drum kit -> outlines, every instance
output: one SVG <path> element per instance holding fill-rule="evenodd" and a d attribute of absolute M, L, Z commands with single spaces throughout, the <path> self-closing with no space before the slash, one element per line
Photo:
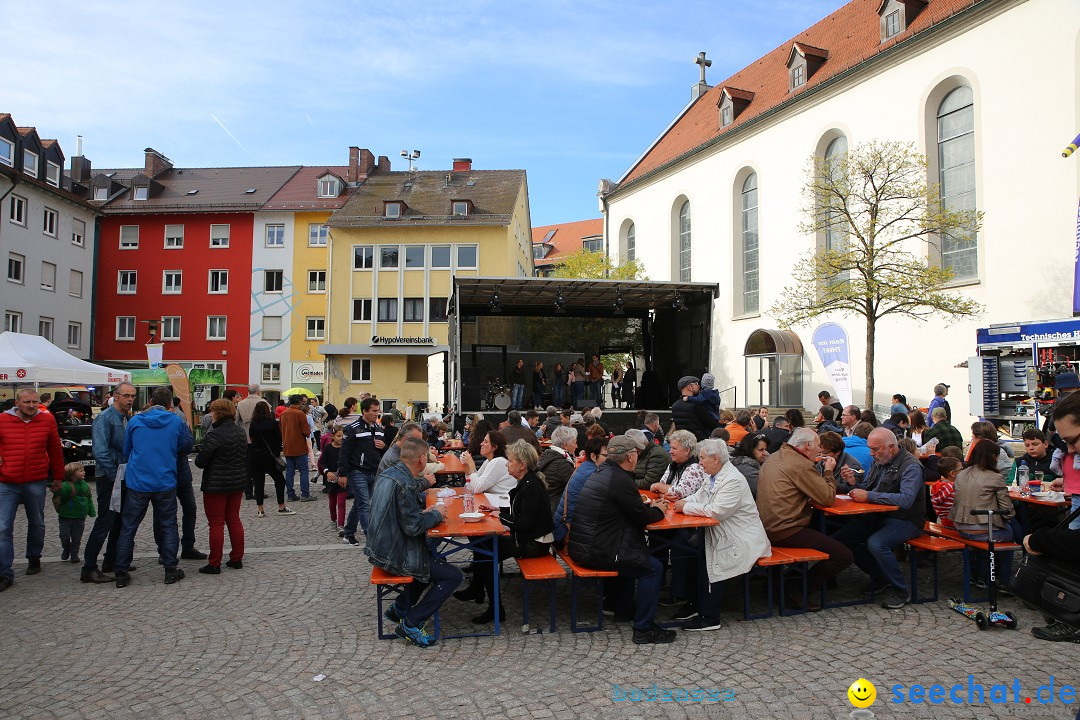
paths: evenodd
<path fill-rule="evenodd" d="M 509 386 L 506 385 L 496 380 L 489 380 L 486 386 L 485 401 L 485 409 L 505 411 L 509 409 L 512 403 Z"/>

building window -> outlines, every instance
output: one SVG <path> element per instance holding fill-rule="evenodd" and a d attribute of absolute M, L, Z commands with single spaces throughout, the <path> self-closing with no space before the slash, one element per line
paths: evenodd
<path fill-rule="evenodd" d="M 844 217 L 837 209 L 823 209 L 825 216 L 825 226 L 822 235 L 824 251 L 846 252 L 847 226 Z M 841 135 L 835 138 L 828 144 L 824 156 L 824 170 L 831 175 L 843 171 L 841 160 L 847 153 L 848 145 L 846 137 Z M 831 283 L 846 281 L 849 277 L 849 273 L 845 271 L 830 280 Z M 840 178 L 834 178 L 830 184 L 840 182 Z"/>
<path fill-rule="evenodd" d="M 339 196 L 340 192 L 340 182 L 336 177 L 330 176 L 324 176 L 319 182 L 318 196 L 322 198 L 335 198 Z"/>
<path fill-rule="evenodd" d="M 137 287 L 137 271 L 133 270 L 120 270 L 118 273 L 118 281 L 117 294 L 135 294 Z"/>
<path fill-rule="evenodd" d="M 424 316 L 424 298 L 405 298 L 403 308 L 403 322 L 423 322 Z"/>
<path fill-rule="evenodd" d="M 626 240 L 626 246 L 627 250 L 626 255 L 627 262 L 632 262 L 636 260 L 636 230 L 635 226 L 632 222 L 627 229 Z"/>
<path fill-rule="evenodd" d="M 885 29 L 886 39 L 891 38 L 901 32 L 900 14 L 899 10 L 895 10 L 886 16 Z"/>
<path fill-rule="evenodd" d="M 57 233 L 58 213 L 53 209 L 46 207 L 43 211 L 43 234 L 53 237 L 56 237 Z"/>
<path fill-rule="evenodd" d="M 790 80 L 791 84 L 790 89 L 794 89 L 801 86 L 805 83 L 805 75 L 806 69 L 804 65 L 798 64 L 792 67 L 790 71 Z"/>
<path fill-rule="evenodd" d="M 46 183 L 55 187 L 59 187 L 60 185 L 61 170 L 60 165 L 52 162 L 47 162 Z"/>
<path fill-rule="evenodd" d="M 374 248 L 371 246 L 355 246 L 354 251 L 353 270 L 373 269 Z"/>
<path fill-rule="evenodd" d="M 207 340 L 226 340 L 226 330 L 227 320 L 226 316 L 207 316 Z"/>
<path fill-rule="evenodd" d="M 148 186 L 139 185 L 141 186 L 135 186 L 133 190 L 133 199 L 136 201 L 143 201 L 148 200 L 149 190 Z"/>
<path fill-rule="evenodd" d="M 7 280 L 14 283 L 24 284 L 25 280 L 25 256 L 9 252 L 7 270 Z"/>
<path fill-rule="evenodd" d="M 139 226 L 121 226 L 120 231 L 120 238 L 119 245 L 120 249 L 137 249 L 139 246 L 139 235 L 140 231 Z"/>
<path fill-rule="evenodd" d="M 273 384 L 280 382 L 280 372 L 281 368 L 280 363 L 261 363 L 261 382 Z"/>
<path fill-rule="evenodd" d="M 378 301 L 378 322 L 397 322 L 397 298 L 380 298 Z"/>
<path fill-rule="evenodd" d="M 448 269 L 451 265 L 451 248 L 448 244 L 430 247 L 431 257 L 430 266 L 434 269 Z"/>
<path fill-rule="evenodd" d="M 308 293 L 326 293 L 326 270 L 310 270 L 308 273 Z"/>
<path fill-rule="evenodd" d="M 172 340 L 176 341 L 180 340 L 181 326 L 181 317 L 177 316 L 168 316 L 162 318 L 160 326 L 161 340 Z"/>
<path fill-rule="evenodd" d="M 163 294 L 180 294 L 182 291 L 182 271 L 178 270 L 171 271 L 167 270 L 163 272 Z"/>
<path fill-rule="evenodd" d="M 457 269 L 477 269 L 477 246 L 473 245 L 459 245 L 457 248 Z"/>
<path fill-rule="evenodd" d="M 81 348 L 81 323 L 75 322 L 69 322 L 67 332 L 67 345 L 71 348 Z"/>
<path fill-rule="evenodd" d="M 688 283 L 691 279 L 691 253 L 692 245 L 690 205 L 689 201 L 684 201 L 679 211 L 678 253 L 679 281 Z"/>
<path fill-rule="evenodd" d="M 283 292 L 283 270 L 266 270 L 264 273 L 264 291 L 270 293 L 279 293 Z"/>
<path fill-rule="evenodd" d="M 372 300 L 369 298 L 354 298 L 352 308 L 352 322 L 370 322 L 372 313 Z"/>
<path fill-rule="evenodd" d="M 38 335 L 51 342 L 53 342 L 53 332 L 54 322 L 53 318 L 45 317 L 39 317 Z"/>
<path fill-rule="evenodd" d="M 262 340 L 267 341 L 278 341 L 282 340 L 282 332 L 283 326 L 282 317 L 278 316 L 264 316 L 262 319 Z"/>
<path fill-rule="evenodd" d="M 182 224 L 169 224 L 165 226 L 165 238 L 164 247 L 167 249 L 182 249 L 184 245 L 184 234 L 185 226 Z"/>
<path fill-rule="evenodd" d="M 38 174 L 38 155 L 35 153 L 28 150 L 24 149 L 24 165 L 23 170 L 28 175 L 36 178 Z"/>
<path fill-rule="evenodd" d="M 72 223 L 72 244 L 82 247 L 84 245 L 86 228 L 85 221 L 78 219 L 73 219 Z"/>
<path fill-rule="evenodd" d="M 733 106 L 730 102 L 722 106 L 721 111 L 721 121 L 723 128 L 731 124 L 733 120 Z"/>
<path fill-rule="evenodd" d="M 596 236 L 583 239 L 583 249 L 588 252 L 599 252 L 603 250 L 603 240 L 602 236 Z"/>
<path fill-rule="evenodd" d="M 22 313 L 11 311 L 5 311 L 5 330 L 11 332 L 22 333 Z"/>
<path fill-rule="evenodd" d="M 757 173 L 751 173 L 744 182 L 741 191 L 742 275 L 742 314 L 757 313 L 759 308 L 759 281 L 758 272 L 759 264 L 758 199 Z"/>
<path fill-rule="evenodd" d="M 314 223 L 309 223 L 309 247 L 327 247 L 328 226 L 324 224 Z"/>
<path fill-rule="evenodd" d="M 406 246 L 405 251 L 405 265 L 406 269 L 423 269 L 425 265 L 425 247 L 421 245 L 416 246 Z"/>
<path fill-rule="evenodd" d="M 448 320 L 447 307 L 447 298 L 429 298 L 429 322 L 445 322 Z"/>
<path fill-rule="evenodd" d="M 452 215 L 456 218 L 466 218 L 469 214 L 469 203 L 466 201 L 453 201 L 452 206 Z"/>
<path fill-rule="evenodd" d="M 210 231 L 210 248 L 225 248 L 229 247 L 230 241 L 230 224 L 212 224 Z"/>
<path fill-rule="evenodd" d="M 282 224 L 268 224 L 265 228 L 265 247 L 284 247 L 284 242 L 285 226 Z"/>
<path fill-rule="evenodd" d="M 108 199 L 108 187 L 96 187 L 94 190 L 94 201 L 104 201 Z"/>
<path fill-rule="evenodd" d="M 228 291 L 228 270 L 223 269 L 209 270 L 208 293 L 215 294 L 226 294 Z"/>
<path fill-rule="evenodd" d="M 547 246 L 542 243 L 537 243 L 533 245 L 533 260 L 539 260 L 543 259 L 546 254 Z"/>
<path fill-rule="evenodd" d="M 116 340 L 121 341 L 133 341 L 135 338 L 135 328 L 136 318 L 133 316 L 120 316 L 116 318 Z"/>
<path fill-rule="evenodd" d="M 73 297 L 82 297 L 83 293 L 83 272 L 71 269 L 69 279 L 69 295 Z"/>
<path fill-rule="evenodd" d="M 384 208 L 384 217 L 396 219 L 401 217 L 402 213 L 402 204 L 398 202 L 386 202 Z"/>
<path fill-rule="evenodd" d="M 351 361 L 351 381 L 355 383 L 367 383 L 371 382 L 371 362 L 369 358 L 353 358 Z"/>
<path fill-rule="evenodd" d="M 393 269 L 399 267 L 399 248 L 396 246 L 385 246 L 380 248 L 380 269 Z"/>
<path fill-rule="evenodd" d="M 17 195 L 12 195 L 10 201 L 9 218 L 11 222 L 25 226 L 26 224 L 26 218 L 27 202 L 25 198 Z"/>
<path fill-rule="evenodd" d="M 40 285 L 41 289 L 46 290 L 51 292 L 55 291 L 56 275 L 56 271 L 57 267 L 54 263 L 43 261 L 41 268 L 41 278 Z"/>
<path fill-rule="evenodd" d="M 953 212 L 976 211 L 974 107 L 971 87 L 961 86 L 952 91 L 942 100 L 937 113 L 937 135 L 940 197 L 943 208 Z M 977 239 L 975 231 L 967 231 L 954 236 L 941 239 L 941 266 L 952 270 L 955 280 L 977 279 Z"/>
<path fill-rule="evenodd" d="M 307 331 L 306 340 L 321 340 L 325 339 L 325 317 L 306 317 Z"/>
<path fill-rule="evenodd" d="M 4 138 L 0 138 L 0 163 L 13 168 L 14 148 L 14 143 Z"/>

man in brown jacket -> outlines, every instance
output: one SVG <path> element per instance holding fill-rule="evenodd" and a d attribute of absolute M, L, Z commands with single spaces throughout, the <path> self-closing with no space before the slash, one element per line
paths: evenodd
<path fill-rule="evenodd" d="M 286 488 L 289 501 L 297 501 L 293 480 L 295 472 L 299 469 L 300 476 L 301 502 L 309 502 L 316 499 L 310 495 L 308 456 L 310 429 L 306 413 L 301 409 L 302 396 L 298 394 L 290 396 L 288 406 L 279 419 L 279 424 L 282 438 L 283 454 L 286 460 Z"/>
<path fill-rule="evenodd" d="M 760 470 L 757 501 L 760 517 L 770 541 L 776 547 L 812 548 L 828 554 L 830 559 L 816 563 L 808 574 L 809 610 L 821 609 L 814 597 L 826 581 L 839 573 L 853 562 L 853 554 L 849 548 L 821 532 L 809 528 L 812 513 L 811 502 L 824 507 L 832 506 L 835 501 L 834 459 L 828 455 L 824 461 L 824 477 L 817 472 L 814 463 L 820 453 L 820 438 L 811 428 L 798 428 L 778 452 L 767 457 Z M 801 605 L 801 598 L 789 593 L 788 604 Z"/>

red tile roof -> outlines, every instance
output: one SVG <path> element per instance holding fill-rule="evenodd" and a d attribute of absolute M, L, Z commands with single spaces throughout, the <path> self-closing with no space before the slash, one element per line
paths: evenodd
<path fill-rule="evenodd" d="M 279 190 L 270 199 L 262 210 L 290 210 L 295 211 L 314 210 L 335 210 L 341 208 L 351 195 L 352 189 L 344 186 L 344 179 L 349 171 L 347 166 L 304 166 Z M 318 179 L 328 173 L 333 174 L 342 180 L 342 192 L 337 198 L 318 198 Z"/>
<path fill-rule="evenodd" d="M 787 102 L 797 101 L 803 94 L 866 60 L 882 53 L 962 11 L 990 0 L 933 0 L 927 4 L 903 32 L 886 42 L 881 43 L 879 9 L 882 0 L 852 0 L 832 14 L 712 88 L 692 105 L 686 111 L 626 174 L 620 183 L 622 187 L 675 160 L 723 134 L 736 132 L 749 121 Z M 805 53 L 816 54 L 824 51 L 828 58 L 806 83 L 794 92 L 789 92 L 787 62 L 796 42 Z M 721 132 L 717 103 L 725 85 L 733 97 L 738 97 L 736 87 L 754 98 L 732 123 Z"/>
<path fill-rule="evenodd" d="M 534 259 L 534 266 L 538 268 L 557 264 L 564 258 L 577 252 L 583 248 L 583 238 L 603 235 L 603 218 L 594 219 L 537 227 L 532 230 L 532 244 L 542 243 L 550 232 L 555 231 L 548 242 L 552 249 L 541 259 Z"/>

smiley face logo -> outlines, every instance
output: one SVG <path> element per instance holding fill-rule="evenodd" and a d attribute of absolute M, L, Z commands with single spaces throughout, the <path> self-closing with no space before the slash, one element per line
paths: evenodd
<path fill-rule="evenodd" d="M 852 705 L 857 708 L 866 708 L 873 704 L 876 698 L 876 690 L 875 686 L 864 678 L 860 678 L 848 688 L 848 698 Z"/>

